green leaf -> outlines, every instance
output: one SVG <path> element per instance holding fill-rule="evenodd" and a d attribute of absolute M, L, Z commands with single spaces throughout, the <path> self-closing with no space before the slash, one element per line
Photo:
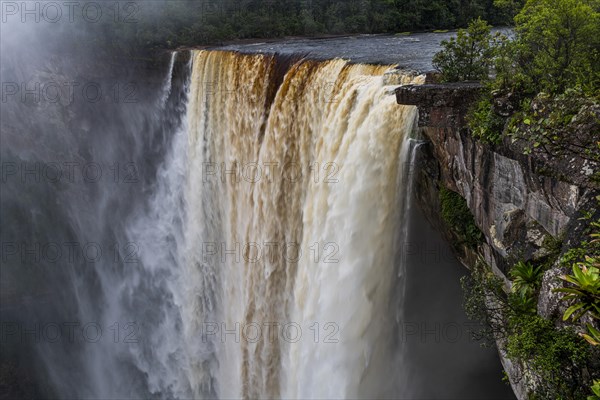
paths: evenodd
<path fill-rule="evenodd" d="M 552 290 L 555 292 L 566 293 L 570 293 L 576 296 L 581 296 L 584 294 L 583 292 L 576 289 L 570 288 L 560 288 Z"/>
<path fill-rule="evenodd" d="M 579 303 L 577 304 L 572 306 L 568 308 L 565 312 L 563 316 L 563 321 L 565 321 L 576 311 L 584 307 L 584 304 L 583 303 Z"/>
<path fill-rule="evenodd" d="M 600 330 L 598 330 L 595 328 L 590 324 L 586 324 L 587 327 L 591 334 L 595 336 L 596 338 L 600 339 Z"/>

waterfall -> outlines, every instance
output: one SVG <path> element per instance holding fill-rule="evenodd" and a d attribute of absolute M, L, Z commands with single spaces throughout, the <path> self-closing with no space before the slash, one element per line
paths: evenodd
<path fill-rule="evenodd" d="M 383 75 L 391 67 L 353 64 L 343 60 L 317 61 L 215 51 L 194 51 L 187 120 L 175 138 L 171 152 L 163 167 L 148 215 L 140 216 L 130 229 L 129 236 L 142 245 L 144 273 L 164 279 L 159 290 L 166 290 L 160 326 L 154 326 L 149 340 L 155 355 L 150 358 L 140 350 L 135 364 L 147 374 L 151 393 L 167 393 L 173 397 L 316 398 L 368 397 L 382 395 L 383 380 L 394 359 L 389 350 L 396 311 L 392 306 L 399 273 L 396 252 L 406 193 L 402 177 L 409 158 L 408 143 L 416 116 L 415 108 L 399 106 L 385 88 Z M 421 82 L 422 77 L 402 77 L 402 83 Z"/>
<path fill-rule="evenodd" d="M 160 102 L 161 108 L 165 107 L 172 90 L 172 83 L 173 71 L 178 52 L 175 51 L 171 53 L 167 73 L 161 92 Z"/>
<path fill-rule="evenodd" d="M 3 125 L 2 161 L 14 164 L 94 163 L 105 168 L 103 181 L 22 182 L 17 174 L 4 182 L 2 200 L 3 235 L 16 243 L 66 243 L 93 244 L 104 249 L 103 257 L 90 260 L 25 262 L 14 254 L 2 266 L 3 285 L 23 297 L 33 292 L 41 299 L 31 306 L 25 301 L 7 313 L 4 308 L 2 321 L 44 334 L 43 327 L 73 323 L 78 340 L 68 340 L 69 331 L 63 328 L 61 342 L 41 340 L 19 342 L 19 335 L 12 335 L 19 350 L 26 349 L 51 398 L 324 398 L 397 397 L 401 393 L 402 345 L 397 339 L 403 299 L 404 270 L 399 253 L 406 238 L 405 217 L 410 187 L 406 169 L 413 156 L 410 136 L 416 120 L 415 108 L 397 105 L 389 84 L 421 83 L 423 78 L 395 71 L 389 66 L 353 64 L 343 60 L 318 61 L 289 56 L 193 50 L 186 72 L 183 52 L 173 53 L 160 70 L 98 69 L 103 82 L 122 75 L 116 87 L 128 88 L 129 73 L 143 77 L 136 102 L 75 102 L 71 105 L 41 102 L 32 114 L 30 106 L 14 97 L 2 107 Z M 62 67 L 57 59 L 49 64 L 57 75 Z M 128 182 L 133 165 L 139 179 Z M 2 342 L 3 350 L 14 343 Z"/>

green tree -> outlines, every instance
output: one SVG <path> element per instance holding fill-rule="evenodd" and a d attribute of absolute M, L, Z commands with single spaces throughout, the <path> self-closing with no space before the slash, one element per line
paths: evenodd
<path fill-rule="evenodd" d="M 515 17 L 520 67 L 531 77 L 536 90 L 554 93 L 561 93 L 567 88 L 579 85 L 588 90 L 598 86 L 600 69 L 600 14 L 598 13 L 600 2 L 596 0 L 528 0 L 521 12 Z"/>
<path fill-rule="evenodd" d="M 503 12 L 505 17 L 507 18 L 507 22 L 512 22 L 512 19 L 520 12 L 524 5 L 525 0 L 494 0 L 494 6 Z"/>
<path fill-rule="evenodd" d="M 460 29 L 456 36 L 447 41 L 442 41 L 442 45 L 443 49 L 434 56 L 433 60 L 433 64 L 436 69 L 441 72 L 444 81 L 460 81 L 483 80 L 488 78 L 493 54 L 491 28 L 484 20 L 478 18 L 470 23 L 466 30 Z"/>

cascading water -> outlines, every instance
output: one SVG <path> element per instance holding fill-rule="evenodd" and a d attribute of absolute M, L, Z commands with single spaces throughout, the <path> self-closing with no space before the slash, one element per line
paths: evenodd
<path fill-rule="evenodd" d="M 24 382 L 35 376 L 39 397 L 80 398 L 394 398 L 427 395 L 428 365 L 418 351 L 409 351 L 401 328 L 408 318 L 420 318 L 418 307 L 406 307 L 420 289 L 405 282 L 412 272 L 404 246 L 411 235 L 412 168 L 419 142 L 410 138 L 416 119 L 416 109 L 397 105 L 391 89 L 399 84 L 422 83 L 423 78 L 381 66 L 354 64 L 342 60 L 318 61 L 291 56 L 200 51 L 174 53 L 160 62 L 94 64 L 83 54 L 77 62 L 43 53 L 25 61 L 19 47 L 0 65 L 3 81 L 63 82 L 93 75 L 111 95 L 100 101 L 41 101 L 13 96 L 0 108 L 2 131 L 2 260 L 1 371 L 6 371 L 5 355 L 24 364 Z M 73 163 L 80 165 L 94 164 L 105 173 L 103 180 L 90 182 L 80 177 L 74 180 L 23 179 L 17 168 L 41 170 Z M 89 245 L 104 252 L 103 257 L 53 260 L 30 256 L 34 244 Z M 47 340 L 46 328 L 61 327 L 60 341 Z M 470 372 L 465 373 L 454 394 L 472 393 L 464 388 Z M 16 251 L 6 254 L 6 244 L 25 248 L 25 256 Z M 138 83 L 134 101 L 129 98 L 131 78 Z M 34 341 L 23 331 L 35 331 Z"/>
<path fill-rule="evenodd" d="M 150 392 L 177 397 L 311 398 L 391 396 L 383 384 L 397 358 L 390 351 L 394 315 L 392 290 L 398 277 L 395 256 L 404 192 L 399 183 L 408 160 L 405 148 L 417 114 L 413 108 L 399 106 L 386 91 L 382 74 L 390 67 L 349 64 L 345 61 L 281 60 L 274 56 L 194 51 L 186 125 L 178 132 L 163 168 L 148 214 L 139 216 L 128 230 L 130 239 L 140 244 L 144 274 L 163 280 L 159 290 L 166 290 L 159 326 L 153 326 L 148 348 L 154 349 L 151 358 L 141 350 L 135 357 L 138 368 L 147 374 Z M 124 290 L 136 290 L 147 277 L 133 276 Z M 420 82 L 421 78 L 403 76 L 403 82 Z"/>

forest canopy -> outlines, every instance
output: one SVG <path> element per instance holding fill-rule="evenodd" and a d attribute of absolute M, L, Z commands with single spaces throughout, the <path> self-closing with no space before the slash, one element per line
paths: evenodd
<path fill-rule="evenodd" d="M 135 44 L 144 47 L 175 47 L 189 45 L 213 44 L 228 40 L 254 38 L 274 38 L 288 36 L 305 36 L 334 34 L 379 33 L 393 33 L 466 27 L 471 20 L 480 17 L 495 25 L 502 25 L 512 22 L 511 7 L 515 3 L 501 0 L 500 7 L 495 6 L 492 0 L 208 0 L 171 0 L 139 3 L 138 24 L 119 24 L 108 31 L 116 41 L 127 38 L 127 45 Z"/>

